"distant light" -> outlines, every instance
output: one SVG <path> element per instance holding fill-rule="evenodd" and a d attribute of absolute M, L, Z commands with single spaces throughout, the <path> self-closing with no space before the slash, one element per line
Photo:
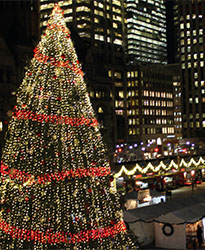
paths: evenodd
<path fill-rule="evenodd" d="M 147 144 L 148 147 L 150 147 L 150 144 Z"/>
<path fill-rule="evenodd" d="M 159 148 L 157 146 L 154 150 L 155 152 L 159 152 Z"/>
<path fill-rule="evenodd" d="M 3 124 L 4 123 L 0 122 L 0 131 L 4 130 L 3 129 Z"/>
<path fill-rule="evenodd" d="M 118 152 L 122 152 L 123 151 L 121 147 L 120 149 L 119 147 Z"/>
<path fill-rule="evenodd" d="M 190 142 L 188 141 L 185 143 L 188 145 L 190 145 Z"/>
<path fill-rule="evenodd" d="M 145 147 L 142 147 L 141 150 L 144 151 L 145 151 Z"/>
<path fill-rule="evenodd" d="M 171 146 L 171 143 L 168 143 L 167 146 Z"/>
<path fill-rule="evenodd" d="M 192 147 L 196 146 L 194 145 L 196 144 L 191 144 Z"/>
<path fill-rule="evenodd" d="M 167 138 L 174 138 L 176 136 L 174 135 L 168 135 Z"/>
<path fill-rule="evenodd" d="M 143 142 L 139 143 L 142 145 L 143 145 Z"/>
<path fill-rule="evenodd" d="M 119 146 L 123 147 L 125 145 L 122 144 Z"/>
<path fill-rule="evenodd" d="M 129 146 L 129 149 L 133 149 L 133 146 Z"/>
<path fill-rule="evenodd" d="M 134 143 L 134 147 L 137 147 L 139 145 L 135 144 Z"/>
<path fill-rule="evenodd" d="M 117 145 L 116 144 L 116 148 L 119 148 L 121 146 Z"/>

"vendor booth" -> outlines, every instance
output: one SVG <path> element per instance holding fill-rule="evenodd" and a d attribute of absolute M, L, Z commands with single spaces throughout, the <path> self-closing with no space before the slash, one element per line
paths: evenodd
<path fill-rule="evenodd" d="M 171 200 L 165 203 L 162 203 L 155 205 L 137 209 L 125 211 L 124 214 L 124 220 L 128 223 L 130 228 L 138 239 L 138 242 L 142 245 L 146 245 L 155 242 L 155 246 L 160 248 L 169 249 L 193 249 L 198 246 L 199 242 L 197 235 L 197 229 L 199 225 L 202 230 L 202 241 L 205 241 L 204 235 L 205 229 L 205 195 L 198 195 L 181 199 Z"/>

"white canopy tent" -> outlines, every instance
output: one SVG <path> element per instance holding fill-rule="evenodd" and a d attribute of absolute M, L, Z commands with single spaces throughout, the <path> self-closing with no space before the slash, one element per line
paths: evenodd
<path fill-rule="evenodd" d="M 201 221 L 204 216 L 205 218 L 205 195 L 196 195 L 198 196 L 193 196 L 182 199 L 177 199 L 151 206 L 127 211 L 124 212 L 124 219 L 128 224 L 130 228 L 134 233 L 138 239 L 139 243 L 145 245 L 150 243 L 155 240 L 156 247 L 178 249 L 186 249 L 186 225 L 192 223 L 199 221 Z"/>

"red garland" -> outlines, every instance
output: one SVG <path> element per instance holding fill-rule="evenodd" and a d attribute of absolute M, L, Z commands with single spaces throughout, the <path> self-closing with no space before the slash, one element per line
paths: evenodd
<path fill-rule="evenodd" d="M 83 116 L 80 118 L 73 118 L 66 116 L 53 115 L 49 115 L 33 113 L 31 111 L 25 110 L 17 110 L 17 109 L 18 108 L 14 107 L 14 111 L 16 109 L 16 111 L 13 112 L 13 116 L 18 119 L 30 120 L 39 122 L 43 123 L 44 122 L 50 122 L 54 124 L 64 124 L 77 127 L 82 125 L 93 126 L 93 127 L 98 125 L 98 123 L 96 119 L 90 119 Z"/>
<path fill-rule="evenodd" d="M 1 164 L 0 173 L 4 176 L 9 176 L 11 179 L 15 179 L 19 180 L 23 182 L 28 182 L 26 181 L 31 180 L 32 184 L 44 184 L 47 182 L 58 181 L 62 181 L 66 178 L 79 178 L 101 176 L 105 176 L 110 175 L 111 171 L 110 167 L 93 167 L 86 169 L 81 168 L 74 170 L 68 170 L 60 172 L 48 173 L 38 176 L 32 176 L 32 175 L 25 172 L 26 171 L 21 171 L 17 169 L 8 169 L 8 166 L 4 165 L 2 161 Z"/>
<path fill-rule="evenodd" d="M 46 231 L 46 233 L 42 232 L 38 230 L 33 230 L 21 229 L 14 226 L 12 226 L 4 220 L 0 218 L 0 229 L 7 234 L 8 234 L 13 238 L 21 239 L 29 241 L 31 241 L 31 240 L 40 242 L 44 244 L 49 243 L 49 244 L 62 243 L 73 244 L 83 242 L 88 242 L 89 240 L 93 240 L 105 238 L 109 237 L 113 238 L 116 235 L 122 232 L 126 232 L 126 227 L 123 221 L 120 221 L 116 224 L 112 226 L 108 227 L 92 229 L 75 234 L 60 232 L 52 233 L 51 229 Z"/>
<path fill-rule="evenodd" d="M 83 73 L 81 69 L 77 66 L 78 64 L 78 62 L 76 62 L 76 64 L 73 63 L 68 60 L 66 61 L 57 61 L 54 57 L 50 57 L 41 53 L 37 47 L 34 50 L 34 57 L 40 62 L 42 62 L 46 64 L 49 63 L 56 67 L 65 67 L 70 69 L 76 73 L 81 75 L 82 77 L 83 75 Z"/>

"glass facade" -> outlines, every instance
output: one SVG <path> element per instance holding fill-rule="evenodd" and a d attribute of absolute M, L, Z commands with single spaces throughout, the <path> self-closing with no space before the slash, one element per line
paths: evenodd
<path fill-rule="evenodd" d="M 164 0 L 127 0 L 127 6 L 126 10 L 127 14 L 127 43 L 128 48 L 127 49 L 129 61 L 131 63 L 137 61 L 137 62 L 154 63 L 167 63 L 166 37 L 166 12 L 165 7 Z"/>

